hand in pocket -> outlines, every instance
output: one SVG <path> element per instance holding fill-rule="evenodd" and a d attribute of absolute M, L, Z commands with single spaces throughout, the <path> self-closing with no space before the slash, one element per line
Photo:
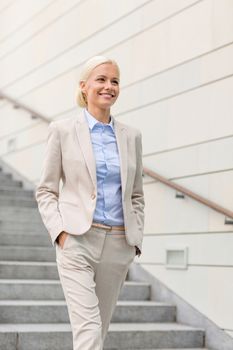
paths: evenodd
<path fill-rule="evenodd" d="M 59 246 L 63 249 L 65 242 L 68 236 L 68 233 L 64 231 L 62 231 L 59 235 L 57 239 L 58 243 Z"/>

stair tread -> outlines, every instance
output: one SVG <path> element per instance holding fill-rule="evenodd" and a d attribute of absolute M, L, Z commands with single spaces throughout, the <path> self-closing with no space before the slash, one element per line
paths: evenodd
<path fill-rule="evenodd" d="M 22 246 L 14 245 L 6 245 L 8 246 L 4 246 L 4 251 L 5 250 L 7 250 L 11 251 L 12 249 L 16 249 L 20 250 L 25 249 L 30 249 L 28 250 L 34 249 L 39 251 L 40 250 L 46 250 L 48 249 L 52 251 L 56 249 L 52 246 L 29 246 L 31 245 L 27 246 L 21 245 Z M 0 248 L 3 247 L 3 246 L 0 246 Z"/>
<path fill-rule="evenodd" d="M 2 299 L 4 300 L 0 300 L 0 306 L 22 306 L 31 305 L 29 306 L 36 305 L 46 305 L 46 306 L 50 305 L 50 306 L 54 305 L 58 306 L 62 305 L 66 305 L 66 302 L 63 300 L 16 300 L 6 299 L 8 300 Z M 123 306 L 151 306 L 149 307 L 156 306 L 161 306 L 174 307 L 174 305 L 166 303 L 151 301 L 152 300 L 147 301 L 139 300 L 132 301 L 124 300 L 118 300 L 116 305 Z"/>
<path fill-rule="evenodd" d="M 200 328 L 196 328 L 189 326 L 177 323 L 110 323 L 109 331 L 118 331 L 122 332 L 131 331 L 168 331 L 172 330 L 177 331 L 205 331 Z M 28 324 L 0 324 L 0 332 L 59 332 L 61 331 L 66 332 L 71 332 L 70 324 L 66 323 L 48 324 Z"/>
<path fill-rule="evenodd" d="M 0 279 L 0 284 L 60 284 L 60 282 L 59 280 L 41 279 Z M 125 285 L 134 286 L 150 286 L 150 284 L 149 283 L 139 282 L 125 281 L 124 283 Z"/>
<path fill-rule="evenodd" d="M 7 183 L 6 185 L 2 185 L 1 183 L 0 187 L 0 191 L 2 190 L 6 190 L 10 192 L 16 192 L 14 191 L 22 193 L 24 193 L 22 192 L 29 193 L 33 194 L 35 192 L 32 190 L 22 188 L 24 187 L 18 188 L 12 188 L 12 186 L 10 186 L 10 181 L 14 183 L 15 181 L 9 178 L 6 179 L 9 179 L 9 184 Z"/>
<path fill-rule="evenodd" d="M 0 279 L 0 284 L 59 284 L 60 286 L 60 280 L 56 280 L 34 279 Z"/>
<path fill-rule="evenodd" d="M 3 265 L 11 265 L 28 266 L 57 266 L 56 262 L 51 262 L 35 261 L 12 261 L 8 260 L 4 261 L 5 260 L 1 261 L 0 262 L 0 266 Z"/>

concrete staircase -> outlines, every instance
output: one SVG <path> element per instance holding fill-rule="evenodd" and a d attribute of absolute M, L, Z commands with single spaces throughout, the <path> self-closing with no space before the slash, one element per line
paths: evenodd
<path fill-rule="evenodd" d="M 72 341 L 70 327 L 63 293 L 59 282 L 55 259 L 55 250 L 51 245 L 46 231 L 42 224 L 33 192 L 24 189 L 19 181 L 13 181 L 11 174 L 4 174 L 1 168 L 0 173 L 0 350 L 72 350 Z M 123 287 L 114 313 L 106 340 L 104 349 L 108 350 L 139 349 L 143 350 L 162 349 L 188 349 L 203 350 L 204 340 L 204 333 L 203 329 L 198 329 L 176 323 L 176 309 L 174 305 L 167 304 L 150 300 L 150 284 L 127 280 Z"/>

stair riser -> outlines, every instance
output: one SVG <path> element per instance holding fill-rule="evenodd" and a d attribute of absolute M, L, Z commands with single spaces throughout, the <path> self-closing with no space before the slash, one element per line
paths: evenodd
<path fill-rule="evenodd" d="M 0 207 L 6 207 L 10 206 L 19 207 L 33 207 L 33 208 L 37 207 L 37 202 L 34 200 L 27 199 L 27 200 L 24 198 L 16 198 L 12 199 L 8 198 L 2 198 L 1 196 L 0 201 Z M 4 197 L 6 197 L 5 195 Z"/>
<path fill-rule="evenodd" d="M 104 349 L 112 349 L 116 350 L 123 349 L 156 349 L 164 349 L 168 348 L 172 349 L 192 347 L 195 348 L 203 346 L 203 332 L 199 331 L 165 332 L 155 332 L 153 331 L 149 332 L 143 331 L 145 332 L 117 332 L 109 331 L 104 344 Z M 18 336 L 18 346 L 16 349 L 16 333 L 4 334 L 0 334 L 0 350 L 43 350 L 47 349 L 66 350 L 72 350 L 72 337 L 71 332 L 40 332 L 22 333 L 20 332 Z"/>
<path fill-rule="evenodd" d="M 10 189 L 4 189 L 0 188 L 0 196 L 7 196 L 7 197 L 12 199 L 17 198 L 34 199 L 35 201 L 34 193 L 32 191 L 28 191 L 21 189 L 14 189 L 16 190 Z M 0 184 L 1 186 L 1 182 Z M 9 187 L 11 187 L 10 185 Z"/>
<path fill-rule="evenodd" d="M 38 231 L 38 234 L 33 233 L 25 234 L 14 234 L 10 233 L 6 234 L 1 233 L 1 229 L 0 232 L 0 246 L 8 245 L 21 246 L 42 246 L 47 247 L 51 245 L 51 241 L 48 235 L 39 233 Z"/>
<path fill-rule="evenodd" d="M 26 266 L 28 265 L 23 266 L 15 264 L 16 265 L 7 265 L 1 264 L 0 267 L 0 278 L 3 279 L 47 279 L 59 279 L 57 268 L 54 264 L 54 266 Z"/>
<path fill-rule="evenodd" d="M 0 216 L 0 220 L 3 222 L 9 222 L 7 221 L 16 222 L 20 222 L 37 223 L 42 223 L 41 217 L 38 211 L 38 208 L 26 208 L 26 211 L 25 208 L 15 207 L 17 208 L 11 207 L 1 207 Z"/>
<path fill-rule="evenodd" d="M 204 333 L 198 330 L 192 331 L 174 331 L 155 331 L 119 332 L 111 332 L 107 335 L 106 340 L 104 344 L 106 348 L 110 348 L 123 349 L 142 349 L 146 348 L 151 349 L 165 349 L 190 348 L 203 347 L 204 339 Z"/>
<path fill-rule="evenodd" d="M 41 222 L 23 221 L 22 222 L 14 221 L 7 221 L 6 219 L 4 220 L 0 220 L 0 229 L 3 233 L 4 230 L 16 231 L 14 230 L 21 231 L 39 231 L 45 231 L 45 228 L 41 220 Z"/>
<path fill-rule="evenodd" d="M 2 180 L 8 179 L 12 179 L 12 174 L 8 173 L 2 173 L 0 170 L 0 184 Z"/>
<path fill-rule="evenodd" d="M 0 300 L 64 300 L 64 295 L 60 284 L 56 285 L 32 284 L 4 284 L 0 283 Z"/>
<path fill-rule="evenodd" d="M 69 319 L 66 305 L 27 305 L 0 305 L 0 323 L 68 323 Z M 111 322 L 173 322 L 175 319 L 175 308 L 166 306 L 155 306 L 121 305 L 117 305 L 114 312 Z"/>
<path fill-rule="evenodd" d="M 60 283 L 55 285 L 53 284 L 47 285 L 43 284 L 23 283 L 19 284 L 5 283 L 0 283 L 0 300 L 54 300 L 64 300 L 64 295 Z M 135 286 L 123 285 L 118 300 L 149 300 L 150 292 L 148 286 Z"/>
<path fill-rule="evenodd" d="M 9 187 L 7 186 L 18 188 L 22 188 L 22 183 L 19 181 L 15 181 L 7 178 L 4 178 L 0 179 L 0 183 L 1 187 L 3 186 L 5 186 Z"/>
<path fill-rule="evenodd" d="M 24 247 L 20 247 L 0 246 L 0 256 L 1 261 L 29 261 L 54 262 L 55 260 L 56 253 L 54 248 L 50 248 L 44 247 L 39 248 L 29 247 L 31 248 Z"/>

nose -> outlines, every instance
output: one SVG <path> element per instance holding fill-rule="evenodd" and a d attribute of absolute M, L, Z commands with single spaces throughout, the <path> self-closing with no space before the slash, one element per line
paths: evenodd
<path fill-rule="evenodd" d="M 112 84 L 111 81 L 106 79 L 105 84 L 105 88 L 107 89 L 111 89 L 112 88 Z"/>

